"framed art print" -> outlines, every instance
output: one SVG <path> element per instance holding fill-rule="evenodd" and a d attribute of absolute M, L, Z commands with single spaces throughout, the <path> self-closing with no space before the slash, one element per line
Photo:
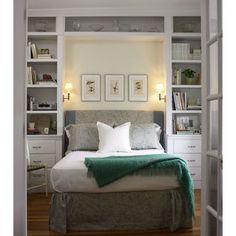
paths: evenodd
<path fill-rule="evenodd" d="M 101 100 L 100 81 L 100 77 L 102 77 L 98 74 L 85 74 L 81 75 L 81 100 L 84 101 L 99 101 Z"/>
<path fill-rule="evenodd" d="M 116 74 L 109 74 L 105 75 L 105 101 L 124 101 L 124 75 Z"/>
<path fill-rule="evenodd" d="M 148 101 L 148 75 L 144 75 L 138 74 L 136 75 L 132 74 L 134 75 L 129 75 L 129 101 Z"/>

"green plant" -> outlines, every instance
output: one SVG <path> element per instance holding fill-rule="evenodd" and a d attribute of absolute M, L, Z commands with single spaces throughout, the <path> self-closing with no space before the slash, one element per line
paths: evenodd
<path fill-rule="evenodd" d="M 187 68 L 189 69 L 186 69 L 182 72 L 186 78 L 194 78 L 194 74 L 197 73 L 191 69 Z"/>

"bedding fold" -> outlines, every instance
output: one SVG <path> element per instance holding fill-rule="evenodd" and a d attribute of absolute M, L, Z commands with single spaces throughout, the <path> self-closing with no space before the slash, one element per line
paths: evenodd
<path fill-rule="evenodd" d="M 102 187 L 115 181 L 125 176 L 130 175 L 138 174 L 147 175 L 176 175 L 180 185 L 183 189 L 186 195 L 187 200 L 193 216 L 194 216 L 194 202 L 193 183 L 186 164 L 185 161 L 180 158 L 173 155 L 167 154 L 151 154 L 153 155 L 125 156 L 111 156 L 103 158 L 91 157 L 86 157 L 84 163 L 88 169 L 88 177 L 94 177 L 99 187 Z"/>

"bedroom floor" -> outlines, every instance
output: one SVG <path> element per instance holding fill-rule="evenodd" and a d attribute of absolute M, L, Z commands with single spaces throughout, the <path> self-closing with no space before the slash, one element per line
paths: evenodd
<path fill-rule="evenodd" d="M 33 193 L 28 195 L 28 236 L 47 236 L 66 235 L 64 234 L 59 234 L 52 232 L 48 231 L 48 213 L 51 194 L 47 197 L 42 193 Z M 85 236 L 101 236 L 116 235 L 125 236 L 129 235 L 134 236 L 136 235 L 141 236 L 151 236 L 155 235 L 168 236 L 200 236 L 200 190 L 195 190 L 195 197 L 196 221 L 194 225 L 193 229 L 181 230 L 172 233 L 168 230 L 146 231 L 122 231 L 110 232 L 112 231 L 106 232 L 80 232 L 82 233 L 75 232 L 67 233 L 68 236 L 72 235 Z"/>

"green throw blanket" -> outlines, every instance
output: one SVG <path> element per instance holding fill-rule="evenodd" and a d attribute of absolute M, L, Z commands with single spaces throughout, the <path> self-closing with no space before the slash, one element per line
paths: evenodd
<path fill-rule="evenodd" d="M 147 175 L 176 175 L 180 185 L 183 189 L 185 193 L 193 216 L 194 216 L 194 197 L 192 180 L 187 167 L 185 161 L 173 155 L 165 154 L 155 154 L 151 155 L 129 156 L 111 156 L 103 158 L 99 158 L 95 157 L 85 158 L 85 164 L 88 169 L 88 176 L 94 176 L 99 187 L 101 187 L 117 180 L 118 179 L 128 175 L 138 174 Z"/>

